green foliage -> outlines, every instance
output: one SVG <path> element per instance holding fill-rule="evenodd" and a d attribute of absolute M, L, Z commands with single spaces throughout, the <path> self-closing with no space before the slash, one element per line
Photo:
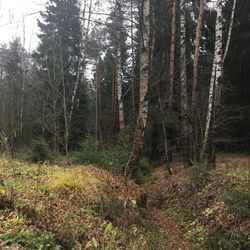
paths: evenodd
<path fill-rule="evenodd" d="M 8 245 L 15 244 L 17 244 L 21 246 L 25 249 L 45 249 L 43 250 L 52 249 L 58 250 L 62 248 L 58 245 L 55 245 L 54 241 L 54 237 L 53 234 L 49 233 L 50 232 L 41 231 L 37 229 L 24 229 L 18 228 L 12 231 L 3 233 L 1 237 Z"/>
<path fill-rule="evenodd" d="M 95 209 L 95 211 L 102 216 L 107 220 L 113 222 L 123 213 L 124 209 L 124 203 L 114 197 L 101 196 L 98 200 Z"/>
<path fill-rule="evenodd" d="M 99 149 L 100 145 L 96 142 L 94 138 L 90 136 L 88 136 L 81 144 L 81 150 L 72 154 L 72 157 L 73 163 L 80 164 L 95 164 L 101 167 L 103 167 L 109 169 L 118 174 L 120 174 L 124 172 L 127 163 L 129 158 L 129 152 L 128 152 L 122 148 L 117 146 L 117 147 L 114 146 L 104 150 Z"/>
<path fill-rule="evenodd" d="M 189 224 L 192 223 L 195 218 L 196 215 L 194 211 L 189 208 L 182 206 L 173 206 L 171 207 L 170 207 L 166 210 L 167 214 L 174 218 L 177 223 L 181 226 L 185 228 L 185 227 L 189 227 Z"/>
<path fill-rule="evenodd" d="M 250 192 L 244 190 L 238 189 L 233 188 L 223 197 L 225 204 L 228 210 L 239 220 L 246 218 L 250 216 Z"/>
<path fill-rule="evenodd" d="M 41 139 L 34 140 L 31 145 L 31 157 L 34 162 L 45 161 L 50 159 L 50 152 L 48 144 L 46 143 L 44 139 L 41 138 Z"/>
<path fill-rule="evenodd" d="M 138 168 L 133 175 L 133 177 L 136 183 L 140 185 L 144 184 L 150 181 L 151 179 L 150 175 L 151 171 L 151 169 L 150 165 L 147 160 L 143 158 L 143 159 L 140 160 L 140 163 Z"/>
<path fill-rule="evenodd" d="M 209 170 L 207 166 L 203 165 L 195 165 L 189 168 L 189 173 L 192 185 L 193 191 L 195 193 L 200 192 L 206 184 L 208 180 Z"/>
<path fill-rule="evenodd" d="M 248 240 L 246 236 L 242 234 L 239 230 L 235 229 L 236 230 L 231 230 L 222 225 L 218 225 L 213 231 L 209 233 L 208 238 L 207 242 L 206 240 L 206 245 L 208 249 L 219 250 L 229 250 L 227 249 L 234 250 L 239 250 L 237 249 L 245 250 L 250 249 L 250 245 Z"/>
<path fill-rule="evenodd" d="M 92 136 L 88 135 L 87 137 L 80 145 L 81 150 L 72 154 L 72 159 L 74 163 L 79 164 L 89 164 L 93 163 L 98 165 L 101 161 L 101 154 L 100 156 L 98 149 L 97 151 L 98 144 Z"/>
<path fill-rule="evenodd" d="M 184 235 L 186 239 L 193 243 L 193 249 L 196 249 L 199 250 L 203 248 L 201 247 L 205 239 L 206 235 L 206 231 L 205 227 L 198 222 L 198 220 L 196 220 L 192 222 L 187 230 Z"/>

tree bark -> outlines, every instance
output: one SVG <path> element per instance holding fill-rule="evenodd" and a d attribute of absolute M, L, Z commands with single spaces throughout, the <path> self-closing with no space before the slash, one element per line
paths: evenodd
<path fill-rule="evenodd" d="M 197 89 L 198 79 L 199 61 L 200 50 L 201 36 L 201 32 L 204 14 L 204 0 L 200 0 L 199 15 L 196 28 L 195 48 L 194 60 L 193 71 L 193 77 L 192 96 L 192 104 L 191 109 L 193 115 L 196 110 L 197 102 Z"/>
<path fill-rule="evenodd" d="M 150 40 L 149 36 L 150 32 L 150 0 L 143 0 L 142 7 L 141 33 L 142 37 L 142 44 L 140 64 L 140 97 L 139 110 L 135 132 L 134 137 L 133 147 L 130 160 L 128 164 L 132 171 L 138 168 L 140 160 L 143 147 L 144 132 L 146 127 L 148 112 L 148 102 L 147 97 L 149 77 L 149 44 Z"/>
<path fill-rule="evenodd" d="M 218 0 L 216 9 L 217 11 L 216 24 L 215 33 L 216 31 L 215 49 L 213 65 L 212 73 L 211 77 L 209 94 L 208 107 L 206 122 L 205 126 L 205 130 L 202 148 L 200 156 L 201 160 L 204 160 L 205 154 L 208 147 L 208 141 L 210 138 L 210 146 L 211 150 L 209 158 L 210 163 L 215 164 L 215 147 L 214 136 L 216 128 L 215 123 L 220 103 L 221 89 L 222 67 L 222 22 L 223 22 L 222 17 L 222 0 Z"/>
<path fill-rule="evenodd" d="M 133 27 L 134 29 L 133 16 L 133 0 L 131 0 L 130 4 L 131 10 L 130 9 L 131 21 L 131 47 L 132 69 L 131 73 L 132 91 L 132 107 L 133 117 L 133 121 L 134 123 L 135 113 L 135 63 L 135 56 L 134 39 L 134 34 Z"/>
<path fill-rule="evenodd" d="M 97 64 L 96 69 L 95 84 L 96 82 L 96 101 L 95 99 L 96 105 L 96 114 L 95 128 L 96 146 L 98 141 L 98 140 L 102 138 L 101 129 L 101 96 L 100 92 L 101 88 L 101 83 L 102 79 L 101 72 L 100 60 Z"/>
<path fill-rule="evenodd" d="M 81 39 L 82 39 L 81 43 L 82 57 L 78 58 L 77 74 L 75 84 L 74 82 L 74 86 L 73 93 L 71 99 L 71 104 L 69 116 L 69 126 L 71 123 L 71 121 L 74 109 L 75 100 L 79 84 L 81 81 L 83 77 L 83 72 L 81 72 L 81 67 L 83 67 L 82 63 L 83 64 L 85 60 L 85 48 L 88 40 L 88 36 L 89 32 L 91 15 L 92 8 L 92 4 L 93 0 L 91 0 L 89 6 L 89 12 L 87 26 L 86 31 L 85 29 L 85 25 L 83 22 L 82 29 Z M 86 10 L 86 0 L 84 2 L 83 19 L 85 22 L 85 18 L 84 18 Z"/>
<path fill-rule="evenodd" d="M 185 8 L 185 0 L 180 0 L 180 66 L 181 70 L 180 68 L 181 94 L 181 130 L 182 134 L 183 150 L 183 156 L 184 164 L 190 164 L 189 151 L 189 134 L 188 113 L 188 103 L 187 82 L 186 61 L 186 29 Z"/>
<path fill-rule="evenodd" d="M 229 28 L 227 40 L 224 52 L 223 57 L 222 63 L 224 64 L 226 58 L 228 53 L 230 43 L 231 39 L 233 26 L 235 13 L 236 3 L 237 0 L 233 0 L 233 3 L 231 15 Z"/>
<path fill-rule="evenodd" d="M 170 80 L 169 91 L 168 99 L 169 97 L 169 108 L 170 112 L 172 110 L 173 102 L 173 94 L 174 82 L 175 64 L 175 56 L 176 38 L 176 0 L 173 0 L 172 7 L 172 19 L 171 32 L 171 36 L 170 55 L 170 61 L 169 76 Z"/>
<path fill-rule="evenodd" d="M 198 137 L 197 132 L 198 134 L 197 121 L 197 90 L 198 80 L 199 62 L 200 48 L 202 27 L 204 15 L 204 10 L 205 4 L 204 0 L 200 0 L 199 14 L 197 22 L 196 30 L 195 47 L 194 59 L 193 70 L 193 76 L 192 95 L 191 108 L 192 128 L 192 138 L 193 146 L 192 144 L 193 152 L 193 160 L 198 160 Z"/>
<path fill-rule="evenodd" d="M 121 137 L 123 133 L 125 128 L 124 113 L 124 106 L 122 94 L 122 69 L 121 50 L 121 35 L 119 30 L 118 33 L 118 40 L 116 58 L 116 74 L 117 92 L 118 103 L 119 109 L 118 107 L 119 113 L 118 111 L 119 119 L 119 131 Z"/>

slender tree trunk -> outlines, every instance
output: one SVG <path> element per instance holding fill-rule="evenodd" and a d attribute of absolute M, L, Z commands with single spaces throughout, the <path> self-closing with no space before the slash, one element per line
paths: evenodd
<path fill-rule="evenodd" d="M 112 119 L 113 130 L 116 130 L 117 116 L 117 92 L 116 75 L 116 66 L 114 63 L 113 67 L 113 71 L 112 88 L 112 111 L 113 121 Z"/>
<path fill-rule="evenodd" d="M 116 79 L 118 108 L 119 131 L 119 140 L 122 140 L 123 135 L 125 127 L 124 112 L 123 93 L 122 95 L 123 84 L 122 69 L 121 40 L 122 39 L 121 32 L 122 26 L 122 22 L 119 18 L 118 23 L 117 39 L 116 52 Z M 117 0 L 116 3 L 117 12 L 120 18 L 122 16 L 121 1 Z"/>
<path fill-rule="evenodd" d="M 181 92 L 181 124 L 183 143 L 183 153 L 184 161 L 185 165 L 190 163 L 189 154 L 189 133 L 188 112 L 188 101 L 187 86 L 187 82 L 186 61 L 186 30 L 185 9 L 185 0 L 180 0 L 180 64 L 181 70 L 180 68 Z"/>
<path fill-rule="evenodd" d="M 24 106 L 25 88 L 25 80 L 26 76 L 25 75 L 26 67 L 25 62 L 26 62 L 25 58 L 25 54 L 24 47 L 23 49 L 22 47 L 21 58 L 21 63 L 22 77 L 21 92 L 20 107 L 20 111 L 19 122 L 20 126 L 19 131 L 19 143 L 22 143 L 23 137 L 23 124 Z M 25 46 L 25 35 L 26 37 L 25 30 L 25 23 L 23 18 L 23 47 Z"/>
<path fill-rule="evenodd" d="M 78 58 L 77 75 L 74 85 L 73 93 L 71 99 L 71 104 L 69 116 L 68 121 L 69 119 L 69 126 L 71 123 L 71 121 L 74 109 L 75 100 L 78 88 L 79 85 L 82 79 L 83 71 L 82 69 L 84 61 L 85 61 L 85 49 L 88 39 L 90 24 L 91 14 L 92 8 L 92 4 L 93 0 L 91 0 L 89 6 L 89 12 L 87 26 L 86 31 L 85 28 L 85 21 L 82 26 L 81 43 L 81 47 L 80 45 L 82 56 Z M 83 20 L 85 20 L 86 4 L 86 0 L 84 2 Z"/>
<path fill-rule="evenodd" d="M 133 119 L 134 121 L 135 115 L 135 56 L 134 39 L 134 33 L 133 28 L 134 30 L 133 17 L 133 0 L 131 0 L 130 4 L 131 10 L 130 9 L 131 21 L 131 46 L 132 68 L 131 74 L 132 90 L 132 105 Z"/>
<path fill-rule="evenodd" d="M 96 68 L 96 75 L 95 79 L 96 87 L 96 101 L 95 99 L 96 105 L 96 117 L 95 122 L 96 122 L 95 126 L 96 142 L 96 146 L 98 141 L 102 137 L 101 132 L 101 99 L 100 95 L 101 81 L 101 73 L 100 62 L 98 62 Z"/>
<path fill-rule="evenodd" d="M 149 46 L 150 40 L 149 36 L 150 32 L 150 0 L 143 0 L 142 7 L 142 18 L 141 22 L 142 38 L 141 63 L 140 61 L 140 96 L 139 111 L 137 121 L 137 125 L 135 130 L 133 147 L 131 156 L 130 160 L 128 164 L 132 171 L 138 168 L 140 160 L 143 147 L 144 131 L 145 131 L 148 113 L 148 102 L 147 97 L 149 77 Z"/>
<path fill-rule="evenodd" d="M 195 48 L 194 60 L 193 71 L 193 77 L 192 96 L 192 102 L 191 111 L 194 115 L 195 110 L 196 112 L 197 98 L 197 89 L 198 79 L 199 61 L 200 50 L 201 36 L 201 32 L 204 14 L 204 0 L 200 0 L 199 15 L 196 28 Z"/>
<path fill-rule="evenodd" d="M 228 53 L 230 43 L 231 39 L 233 26 L 234 22 L 235 11 L 236 5 L 237 0 L 233 0 L 233 3 L 231 15 L 229 28 L 227 40 L 224 53 L 223 56 L 222 64 L 224 64 L 226 58 Z"/>
<path fill-rule="evenodd" d="M 202 27 L 204 15 L 205 0 L 200 0 L 199 14 L 197 22 L 196 30 L 195 47 L 194 60 L 193 71 L 193 75 L 192 96 L 191 108 L 192 128 L 192 136 L 193 146 L 192 144 L 193 152 L 193 158 L 194 160 L 198 160 L 198 138 L 197 117 L 197 90 L 198 80 L 199 62 L 200 48 Z"/>
<path fill-rule="evenodd" d="M 215 143 L 214 138 L 216 127 L 215 123 L 217 118 L 218 111 L 220 104 L 221 89 L 222 71 L 222 21 L 223 23 L 222 16 L 222 0 L 217 0 L 217 6 L 216 29 L 215 27 L 216 32 L 215 49 L 213 66 L 211 80 L 210 85 L 207 116 L 206 120 L 204 137 L 203 142 L 200 159 L 203 160 L 206 152 L 209 146 L 210 150 L 208 159 L 211 164 L 215 165 Z M 208 145 L 209 139 L 211 145 Z"/>
<path fill-rule="evenodd" d="M 124 106 L 122 94 L 122 69 L 121 50 L 121 35 L 119 30 L 118 32 L 118 42 L 117 46 L 116 63 L 116 74 L 117 92 L 118 103 L 119 109 L 118 107 L 119 113 L 118 111 L 119 119 L 119 131 L 121 137 L 123 133 L 125 128 L 124 115 Z"/>
<path fill-rule="evenodd" d="M 169 103 L 168 107 L 170 112 L 172 110 L 173 102 L 173 96 L 174 82 L 175 64 L 175 57 L 176 39 L 176 0 L 173 0 L 172 5 L 172 19 L 171 32 L 171 36 L 170 55 L 170 61 L 169 76 L 170 80 L 169 91 L 168 99 L 169 97 L 168 103 Z"/>
<path fill-rule="evenodd" d="M 65 79 L 64 64 L 63 59 L 62 44 L 60 47 L 60 54 L 61 66 L 60 64 L 61 69 L 61 73 L 62 89 L 63 93 L 62 94 L 63 114 L 64 118 L 64 144 L 66 156 L 68 156 L 68 151 L 69 133 L 69 124 L 67 107 L 66 96 L 66 84 Z"/>

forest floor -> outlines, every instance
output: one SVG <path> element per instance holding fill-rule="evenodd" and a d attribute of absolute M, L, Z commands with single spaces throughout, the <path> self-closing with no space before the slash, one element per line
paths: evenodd
<path fill-rule="evenodd" d="M 69 165 L 63 161 L 46 164 L 35 164 L 24 161 L 0 158 L 0 249 L 76 249 L 157 249 L 249 249 L 250 233 L 250 156 L 242 155 L 220 155 L 217 166 L 215 170 L 207 170 L 201 166 L 184 169 L 178 161 L 173 163 L 173 175 L 169 175 L 163 166 L 153 169 L 148 182 L 142 185 L 137 185 L 134 181 L 112 175 L 109 171 L 93 165 L 84 166 Z"/>

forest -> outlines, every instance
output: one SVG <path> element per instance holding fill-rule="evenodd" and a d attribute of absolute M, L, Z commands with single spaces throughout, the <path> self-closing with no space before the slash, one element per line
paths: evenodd
<path fill-rule="evenodd" d="M 32 42 L 25 33 L 25 16 L 22 22 L 23 32 L 8 42 L 0 44 L 0 249 L 7 250 L 79 250 L 83 249 L 118 250 L 187 250 L 245 250 L 250 249 L 250 45 L 250 0 L 46 0 L 38 14 L 35 48 L 26 45 Z"/>

